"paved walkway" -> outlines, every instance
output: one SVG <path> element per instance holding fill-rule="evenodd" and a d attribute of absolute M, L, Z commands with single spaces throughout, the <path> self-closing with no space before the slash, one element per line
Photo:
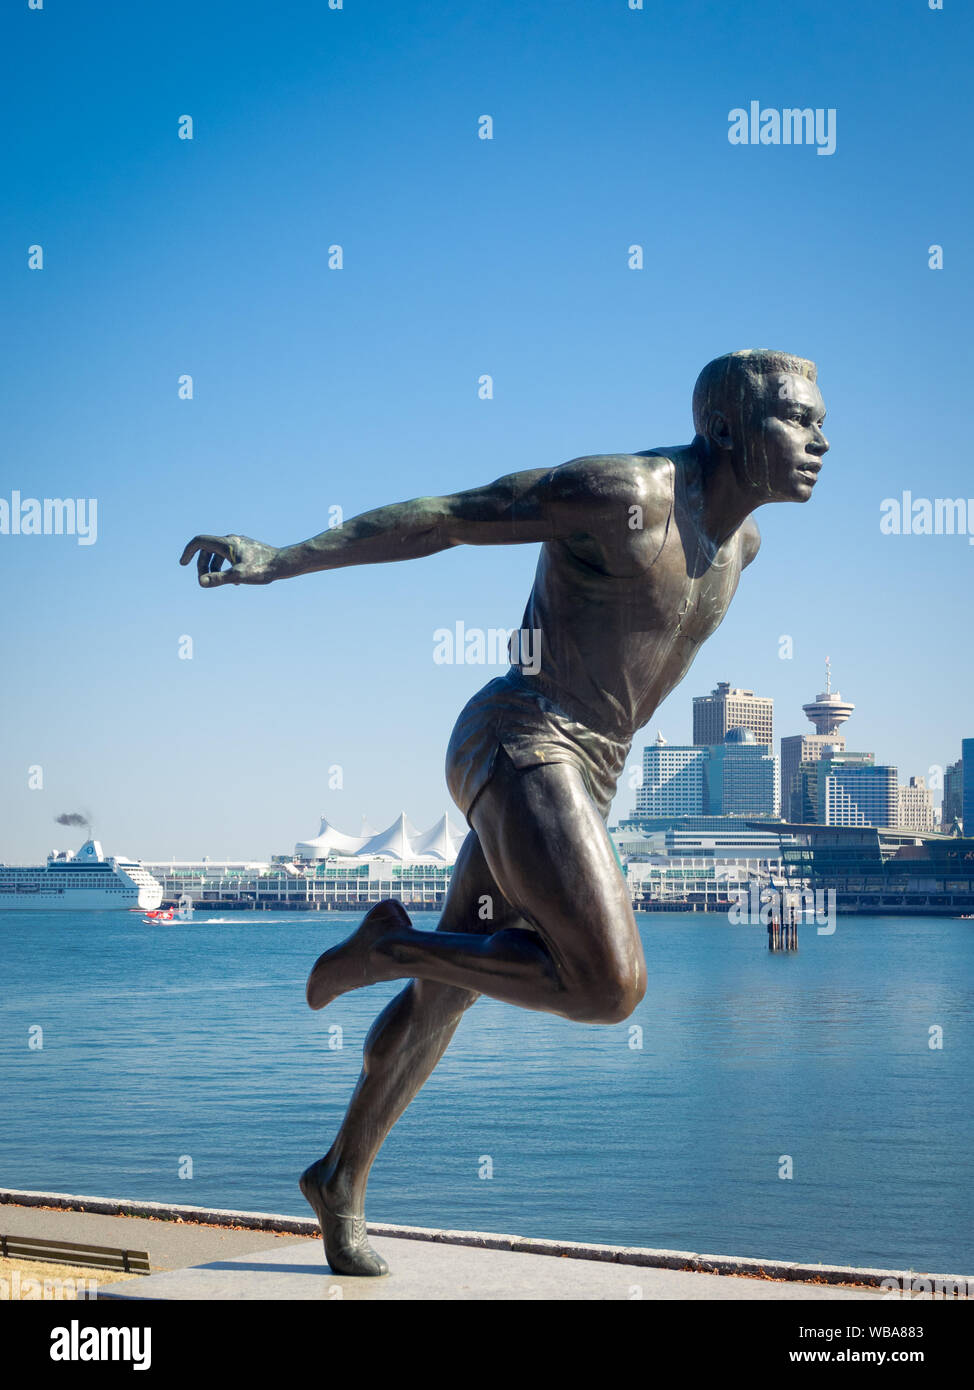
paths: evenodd
<path fill-rule="evenodd" d="M 389 1237 L 371 1237 L 373 1245 L 389 1262 L 391 1274 L 375 1279 L 334 1276 L 328 1268 L 320 1242 L 300 1241 L 191 1268 L 129 1281 L 105 1291 L 105 1297 L 113 1299 L 297 1300 L 414 1301 L 653 1300 L 882 1299 L 881 1290 L 858 1290 L 650 1268 L 584 1259 L 498 1250 Z"/>
<path fill-rule="evenodd" d="M 370 1301 L 433 1300 L 882 1300 L 889 1295 L 880 1287 L 855 1287 L 858 1278 L 875 1285 L 885 1271 L 828 1270 L 767 1263 L 758 1278 L 758 1262 L 667 1252 L 564 1244 L 483 1233 L 464 1233 L 370 1226 L 370 1239 L 390 1265 L 391 1274 L 378 1280 L 335 1276 L 327 1266 L 321 1242 L 310 1221 L 248 1213 L 210 1212 L 184 1207 L 0 1190 L 0 1232 L 148 1251 L 152 1274 L 102 1288 L 98 1297 L 123 1300 L 347 1300 Z M 126 1209 L 160 1214 L 156 1216 L 120 1214 Z M 691 1261 L 708 1266 L 704 1270 L 681 1268 Z M 767 1277 L 777 1269 L 784 1277 Z M 289 1230 L 266 1229 L 284 1224 Z"/>

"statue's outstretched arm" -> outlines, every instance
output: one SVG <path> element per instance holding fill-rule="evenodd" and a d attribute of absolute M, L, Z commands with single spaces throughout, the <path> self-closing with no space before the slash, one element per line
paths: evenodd
<path fill-rule="evenodd" d="M 186 565 L 196 554 L 199 582 L 205 588 L 231 583 L 261 584 L 314 571 L 419 558 L 462 544 L 510 544 L 543 541 L 579 529 L 584 490 L 566 488 L 564 480 L 552 486 L 552 478 L 563 470 L 539 469 L 509 475 L 483 487 L 443 497 L 422 497 L 364 512 L 306 541 L 279 549 L 241 535 L 196 535 L 185 548 L 179 563 Z"/>

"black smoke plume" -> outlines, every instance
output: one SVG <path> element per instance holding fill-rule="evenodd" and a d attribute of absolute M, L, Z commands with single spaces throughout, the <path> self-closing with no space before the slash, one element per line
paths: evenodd
<path fill-rule="evenodd" d="M 87 817 L 79 813 L 64 813 L 55 817 L 56 823 L 63 826 L 83 827 L 88 828 L 90 823 Z"/>

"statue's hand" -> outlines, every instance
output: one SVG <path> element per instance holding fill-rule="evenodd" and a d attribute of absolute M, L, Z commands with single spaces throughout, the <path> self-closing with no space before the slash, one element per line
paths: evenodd
<path fill-rule="evenodd" d="M 232 534 L 224 536 L 197 535 L 185 548 L 180 559 L 180 565 L 187 565 L 198 551 L 197 566 L 200 586 L 208 588 L 228 584 L 268 584 L 275 578 L 274 563 L 279 553 L 275 548 L 244 536 Z M 224 560 L 230 563 L 230 569 L 222 570 Z"/>

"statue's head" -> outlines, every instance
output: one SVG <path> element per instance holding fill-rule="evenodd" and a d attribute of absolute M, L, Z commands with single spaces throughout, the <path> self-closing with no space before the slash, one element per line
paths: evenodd
<path fill-rule="evenodd" d="M 755 496 L 755 501 L 808 501 L 828 445 L 821 429 L 826 409 L 816 382 L 816 364 L 790 354 L 769 350 L 747 350 L 726 354 L 709 363 L 700 373 L 693 392 L 694 427 L 712 455 L 727 456 L 742 488 Z"/>

